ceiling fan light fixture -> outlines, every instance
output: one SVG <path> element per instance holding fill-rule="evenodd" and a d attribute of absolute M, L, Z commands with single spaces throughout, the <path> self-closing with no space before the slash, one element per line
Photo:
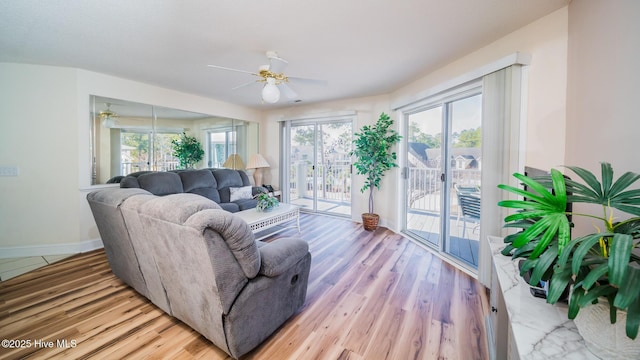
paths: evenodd
<path fill-rule="evenodd" d="M 262 90 L 262 98 L 264 102 L 271 103 L 275 103 L 279 101 L 280 97 L 280 91 L 275 84 L 275 79 L 271 78 L 268 78 L 266 83 Z"/>
<path fill-rule="evenodd" d="M 258 72 L 254 72 L 226 67 L 217 65 L 207 65 L 210 67 L 218 69 L 232 71 L 252 75 L 258 77 L 258 80 L 246 83 L 232 88 L 234 90 L 253 84 L 264 84 L 262 89 L 261 96 L 262 104 L 269 103 L 273 104 L 279 101 L 282 95 L 289 101 L 299 102 L 299 97 L 287 84 L 291 81 L 297 82 L 301 81 L 311 83 L 326 84 L 326 81 L 296 77 L 290 77 L 285 74 L 284 71 L 288 63 L 285 59 L 279 57 L 278 53 L 274 51 L 267 51 L 266 56 L 270 63 L 258 67 Z"/>
<path fill-rule="evenodd" d="M 102 125 L 107 128 L 111 128 L 115 127 L 116 123 L 115 119 L 114 118 L 118 117 L 118 114 L 117 114 L 110 109 L 111 104 L 110 103 L 106 103 L 107 108 L 106 109 L 106 110 L 100 112 L 98 116 L 102 121 Z"/>

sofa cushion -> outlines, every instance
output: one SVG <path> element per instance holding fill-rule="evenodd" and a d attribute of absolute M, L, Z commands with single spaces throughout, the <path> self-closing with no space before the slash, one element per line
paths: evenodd
<path fill-rule="evenodd" d="M 227 202 L 227 203 L 222 202 L 218 204 L 222 209 L 232 213 L 240 211 L 240 208 L 238 204 L 234 203 Z"/>
<path fill-rule="evenodd" d="M 243 184 L 243 186 L 247 186 L 251 185 L 251 183 L 248 176 L 245 171 L 239 170 L 238 173 L 242 180 Z"/>
<path fill-rule="evenodd" d="M 256 208 L 257 204 L 257 200 L 255 199 L 241 199 L 233 202 L 230 204 L 234 204 L 238 206 L 239 211 L 247 210 L 249 209 Z"/>
<path fill-rule="evenodd" d="M 182 182 L 180 177 L 177 173 L 169 172 L 152 172 L 154 173 L 143 174 L 138 177 L 138 182 L 141 188 L 146 190 L 157 196 L 162 196 L 171 194 L 182 193 L 184 192 Z"/>
<path fill-rule="evenodd" d="M 230 187 L 241 187 L 246 186 L 243 182 L 242 178 L 240 175 L 241 171 L 229 169 L 217 169 L 212 172 L 218 184 L 218 189 L 221 201 L 221 202 L 226 203 L 230 202 Z"/>
<path fill-rule="evenodd" d="M 230 202 L 234 202 L 237 200 L 248 199 L 252 199 L 252 187 L 250 186 L 245 186 L 243 187 L 231 187 L 229 188 L 230 194 Z"/>
<path fill-rule="evenodd" d="M 241 187 L 250 184 L 244 184 L 243 180 L 240 174 L 241 171 L 230 169 L 217 169 L 212 171 L 213 174 L 218 184 L 218 188 L 235 187 Z"/>
<path fill-rule="evenodd" d="M 205 197 L 218 203 L 220 203 L 220 197 L 217 188 L 217 182 L 211 171 L 202 169 L 204 170 L 183 171 L 178 173 L 182 181 L 183 188 L 184 192 L 197 194 Z"/>
<path fill-rule="evenodd" d="M 140 188 L 137 177 L 129 176 L 125 176 L 125 177 L 121 179 L 119 183 L 121 188 Z"/>

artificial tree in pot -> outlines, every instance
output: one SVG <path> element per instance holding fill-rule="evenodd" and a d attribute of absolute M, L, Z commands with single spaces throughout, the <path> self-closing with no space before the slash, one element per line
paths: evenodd
<path fill-rule="evenodd" d="M 186 169 L 192 169 L 196 163 L 202 160 L 204 156 L 204 151 L 199 141 L 195 137 L 189 136 L 183 132 L 177 140 L 175 139 L 171 141 L 173 148 L 173 154 L 179 161 L 180 167 Z"/>
<path fill-rule="evenodd" d="M 360 132 L 355 132 L 353 141 L 354 147 L 350 155 L 355 156 L 356 160 L 353 164 L 358 174 L 366 176 L 364 184 L 360 191 L 363 193 L 369 189 L 369 200 L 368 213 L 362 214 L 363 223 L 365 230 L 376 230 L 379 219 L 379 215 L 374 213 L 374 189 L 380 189 L 382 179 L 386 172 L 392 168 L 398 166 L 395 162 L 397 157 L 396 153 L 391 151 L 392 146 L 401 140 L 401 136 L 394 130 L 390 128 L 394 122 L 387 114 L 382 113 L 374 126 L 366 125 L 362 127 Z"/>
<path fill-rule="evenodd" d="M 500 189 L 525 197 L 524 200 L 503 200 L 497 205 L 519 210 L 505 218 L 506 227 L 517 228 L 522 230 L 505 238 L 507 245 L 502 254 L 526 259 L 521 268 L 521 274 L 531 271 L 530 285 L 537 285 L 541 280 L 550 282 L 546 302 L 556 303 L 567 288 L 570 289 L 568 317 L 574 320 L 580 312 L 589 312 L 603 304 L 608 307 L 608 320 L 612 325 L 622 316 L 626 316 L 625 325 L 626 339 L 600 341 L 613 330 L 605 330 L 596 334 L 594 341 L 601 344 L 591 343 L 589 339 L 585 339 L 590 350 L 601 351 L 604 356 L 640 356 L 640 342 L 631 343 L 629 339 L 636 339 L 640 324 L 640 189 L 630 187 L 640 179 L 640 174 L 627 172 L 614 181 L 613 169 L 609 163 L 601 163 L 601 181 L 592 173 L 580 167 L 568 167 L 582 182 L 565 178 L 558 170 L 552 169 L 549 177 L 530 178 L 520 174 L 513 175 L 527 186 L 527 190 L 499 184 Z M 594 226 L 595 232 L 571 239 L 571 224 L 566 215 L 587 217 L 599 221 Z M 602 209 L 602 215 L 584 214 L 566 211 L 567 203 L 586 203 L 599 205 Z M 607 342 L 628 343 L 628 348 L 624 350 L 609 350 Z M 615 219 L 614 209 L 626 213 L 623 218 Z M 580 327 L 580 316 L 576 321 L 580 333 L 585 336 Z M 621 351 L 631 351 L 624 355 Z"/>

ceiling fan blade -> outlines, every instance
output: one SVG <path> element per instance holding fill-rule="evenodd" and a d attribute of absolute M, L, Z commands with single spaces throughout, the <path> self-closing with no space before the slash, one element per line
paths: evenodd
<path fill-rule="evenodd" d="M 250 74 L 253 75 L 258 76 L 260 75 L 254 72 L 247 71 L 231 68 L 221 66 L 213 65 L 208 65 L 208 67 L 216 68 L 219 69 L 232 71 Z"/>
<path fill-rule="evenodd" d="M 270 57 L 269 60 L 270 60 L 269 69 L 271 72 L 276 73 L 281 73 L 285 71 L 283 70 L 287 67 L 288 63 L 287 61 L 281 58 L 277 57 Z"/>
<path fill-rule="evenodd" d="M 287 98 L 291 100 L 295 100 L 299 99 L 299 97 L 297 93 L 286 84 L 282 83 L 278 85 L 278 87 L 283 95 Z"/>
<path fill-rule="evenodd" d="M 289 81 L 301 84 L 321 85 L 324 86 L 328 85 L 328 81 L 324 80 L 313 79 L 305 78 L 298 77 L 288 76 Z"/>
<path fill-rule="evenodd" d="M 257 83 L 260 80 L 255 80 L 250 82 L 249 82 L 233 87 L 232 90 L 236 90 L 240 88 L 252 85 Z"/>

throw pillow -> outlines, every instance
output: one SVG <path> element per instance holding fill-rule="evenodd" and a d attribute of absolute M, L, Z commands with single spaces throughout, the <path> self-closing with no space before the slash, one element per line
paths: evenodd
<path fill-rule="evenodd" d="M 231 202 L 242 199 L 250 199 L 253 197 L 252 194 L 252 187 L 250 186 L 246 186 L 242 187 L 231 187 L 229 188 L 230 192 L 230 200 Z"/>

